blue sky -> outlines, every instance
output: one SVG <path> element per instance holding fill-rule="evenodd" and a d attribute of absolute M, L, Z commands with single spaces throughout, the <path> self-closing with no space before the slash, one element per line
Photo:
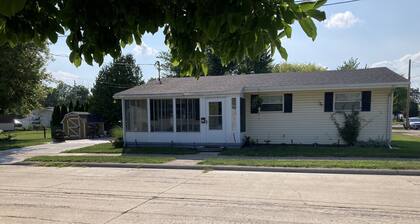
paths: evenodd
<path fill-rule="evenodd" d="M 414 87 L 420 87 L 420 23 L 418 19 L 420 12 L 420 0 L 361 0 L 357 2 L 323 7 L 327 14 L 327 20 L 322 23 L 317 23 L 318 31 L 318 38 L 314 42 L 304 34 L 298 24 L 294 25 L 292 39 L 284 39 L 283 42 L 289 54 L 288 63 L 305 63 L 309 62 L 321 65 L 334 70 L 345 60 L 351 57 L 359 58 L 361 64 L 370 67 L 386 66 L 401 74 L 406 74 L 408 67 L 408 59 L 412 58 L 413 64 L 412 76 Z M 70 84 L 77 83 L 91 88 L 100 69 L 98 65 L 91 66 L 84 63 L 78 69 L 64 56 L 71 54 L 65 43 L 65 38 L 61 37 L 57 43 L 50 46 L 51 53 L 55 55 L 53 60 L 48 63 L 47 70 L 57 79 Z M 123 49 L 123 53 L 131 53 L 135 56 L 137 63 L 146 64 L 155 62 L 157 52 L 169 49 L 164 45 L 164 35 L 160 31 L 154 35 L 148 34 L 144 35 L 142 46 L 131 45 Z M 145 80 L 158 75 L 154 66 L 141 66 Z M 284 62 L 276 52 L 275 63 Z M 112 60 L 109 56 L 105 59 L 105 63 Z M 342 0 L 330 0 L 329 3 L 337 2 Z"/>

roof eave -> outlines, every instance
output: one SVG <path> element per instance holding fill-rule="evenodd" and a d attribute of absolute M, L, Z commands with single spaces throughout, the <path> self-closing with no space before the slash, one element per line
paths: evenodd
<path fill-rule="evenodd" d="M 376 88 L 389 88 L 408 87 L 409 82 L 396 82 L 392 83 L 384 83 L 362 84 L 358 84 L 336 85 L 313 85 L 309 86 L 307 85 L 303 86 L 287 87 L 252 87 L 245 87 L 244 89 L 244 93 L 259 92 L 264 92 L 281 91 L 285 92 L 290 91 L 303 91 L 326 90 L 332 90 L 349 89 L 353 89 Z"/>
<path fill-rule="evenodd" d="M 215 91 L 199 92 L 195 92 L 175 93 L 169 93 L 149 94 L 116 94 L 112 97 L 115 99 L 127 99 L 146 98 L 150 98 L 155 97 L 159 98 L 168 97 L 177 97 L 198 96 L 213 96 L 218 95 L 216 96 L 225 95 L 232 95 L 241 94 L 242 90 L 240 91 Z"/>

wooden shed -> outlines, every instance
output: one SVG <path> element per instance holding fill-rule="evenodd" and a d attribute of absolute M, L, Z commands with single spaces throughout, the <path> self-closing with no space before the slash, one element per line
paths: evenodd
<path fill-rule="evenodd" d="M 66 138 L 71 139 L 76 139 L 91 138 L 100 137 L 104 135 L 104 124 L 103 120 L 99 117 L 94 115 L 87 112 L 70 112 L 65 115 L 62 121 L 64 134 Z"/>

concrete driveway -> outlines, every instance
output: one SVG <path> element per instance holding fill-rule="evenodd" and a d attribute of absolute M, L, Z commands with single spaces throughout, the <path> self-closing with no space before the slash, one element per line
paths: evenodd
<path fill-rule="evenodd" d="M 0 166 L 0 223 L 108 223 L 112 224 L 119 223 L 127 224 L 134 223 L 318 223 L 420 223 L 420 177 L 318 174 L 268 173 L 250 172 L 174 170 L 98 168 L 82 168 L 70 167 L 64 168 L 42 167 Z"/>
<path fill-rule="evenodd" d="M 85 147 L 97 144 L 105 143 L 109 142 L 109 139 L 83 139 L 79 140 L 68 140 L 62 143 L 51 143 L 26 147 L 0 151 L 0 164 L 10 164 L 22 161 L 27 158 L 40 155 L 53 155 L 67 150 Z"/>

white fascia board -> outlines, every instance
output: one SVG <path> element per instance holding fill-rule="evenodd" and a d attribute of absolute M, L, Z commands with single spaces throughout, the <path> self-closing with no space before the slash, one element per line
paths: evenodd
<path fill-rule="evenodd" d="M 317 85 L 311 86 L 305 86 L 283 87 L 245 87 L 243 92 L 245 93 L 260 92 L 268 92 L 279 91 L 286 92 L 291 91 L 289 92 L 296 91 L 304 91 L 325 90 L 329 90 L 352 89 L 365 89 L 370 88 L 368 89 L 376 88 L 374 89 L 381 88 L 391 88 L 404 87 L 408 87 L 408 82 L 403 82 L 399 83 L 385 83 L 365 84 L 361 85 L 361 84 L 336 85 L 323 85 L 315 86 Z"/>
<path fill-rule="evenodd" d="M 115 99 L 131 99 L 154 98 L 182 97 L 201 96 L 225 96 L 239 94 L 257 92 L 267 92 L 280 91 L 284 92 L 293 91 L 301 91 L 324 90 L 329 90 L 352 89 L 358 89 L 387 88 L 408 87 L 408 82 L 397 82 L 393 83 L 385 83 L 363 84 L 358 84 L 336 85 L 315 85 L 307 86 L 309 85 L 300 86 L 286 87 L 282 86 L 250 87 L 245 87 L 240 91 L 222 91 L 218 92 L 216 91 L 198 92 L 176 93 L 145 94 L 117 94 L 112 97 Z"/>
<path fill-rule="evenodd" d="M 237 95 L 242 93 L 242 91 L 238 92 L 232 91 L 225 91 L 217 92 L 213 91 L 211 92 L 183 93 L 172 93 L 152 94 L 134 94 L 114 95 L 113 98 L 116 99 L 131 99 L 152 98 L 159 98 L 178 97 L 189 97 L 210 96 L 224 96 Z"/>

